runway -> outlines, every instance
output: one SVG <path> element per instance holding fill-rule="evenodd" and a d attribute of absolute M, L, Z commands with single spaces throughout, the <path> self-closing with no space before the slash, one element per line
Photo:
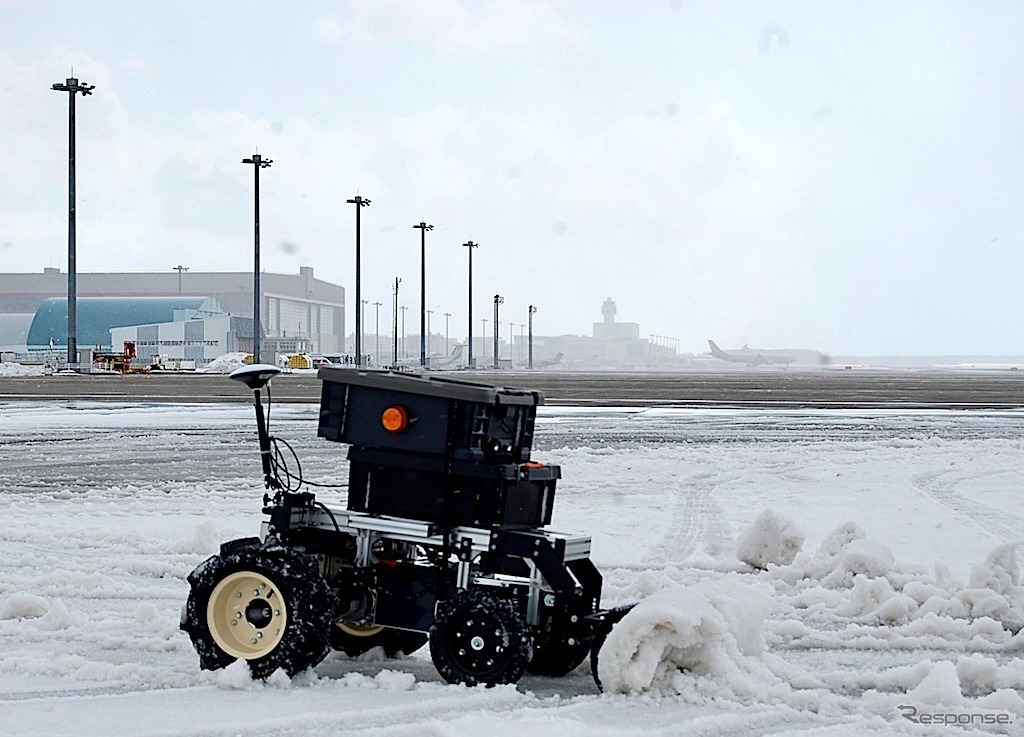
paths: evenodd
<path fill-rule="evenodd" d="M 752 369 L 748 370 L 634 373 L 547 371 L 458 371 L 433 374 L 451 378 L 544 391 L 548 405 L 609 406 L 774 408 L 1009 409 L 1024 407 L 1024 371 L 908 370 L 804 370 Z M 243 402 L 252 399 L 248 389 L 220 374 L 167 373 L 126 375 L 65 375 L 0 378 L 0 401 L 70 400 L 160 402 Z M 275 402 L 319 402 L 321 383 L 313 372 L 283 374 L 272 381 L 272 392 Z"/>

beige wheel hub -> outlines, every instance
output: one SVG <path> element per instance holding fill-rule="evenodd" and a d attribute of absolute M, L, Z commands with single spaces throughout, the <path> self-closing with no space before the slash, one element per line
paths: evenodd
<path fill-rule="evenodd" d="M 361 625 L 345 622 L 336 622 L 336 626 L 343 632 L 354 637 L 367 637 L 375 635 L 384 630 L 384 626 L 380 625 Z"/>
<path fill-rule="evenodd" d="M 268 655 L 281 642 L 287 623 L 287 608 L 275 583 L 262 574 L 250 571 L 240 571 L 227 576 L 217 584 L 210 597 L 207 608 L 207 620 L 211 634 L 217 645 L 230 655 L 247 660 L 255 659 Z"/>

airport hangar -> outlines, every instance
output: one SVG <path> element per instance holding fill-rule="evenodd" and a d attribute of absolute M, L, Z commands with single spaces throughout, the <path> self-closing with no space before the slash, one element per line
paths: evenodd
<path fill-rule="evenodd" d="M 80 348 L 121 349 L 120 343 L 111 344 L 110 330 L 115 329 L 119 340 L 137 338 L 140 358 L 163 353 L 171 358 L 195 358 L 200 365 L 223 353 L 252 350 L 253 284 L 252 272 L 172 272 L 162 273 L 78 273 L 77 288 Z M 316 278 L 311 267 L 301 267 L 298 274 L 261 273 L 263 348 L 269 352 L 345 352 L 345 288 Z M 67 273 L 51 267 L 40 273 L 0 273 L 0 351 L 16 353 L 50 349 L 66 349 L 66 319 Z M 140 329 L 134 335 L 122 329 L 131 327 Z"/>

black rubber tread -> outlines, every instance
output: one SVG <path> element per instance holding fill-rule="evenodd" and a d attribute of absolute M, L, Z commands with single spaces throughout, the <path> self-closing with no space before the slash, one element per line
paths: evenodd
<path fill-rule="evenodd" d="M 562 677 L 576 669 L 587 657 L 591 650 L 590 646 L 586 643 L 577 642 L 572 644 L 565 642 L 555 642 L 548 640 L 539 640 L 535 642 L 533 656 L 527 667 L 527 671 L 532 674 L 553 677 Z"/>
<path fill-rule="evenodd" d="M 199 565 L 188 577 L 191 589 L 182 618 L 181 629 L 188 633 L 199 656 L 201 668 L 211 670 L 223 668 L 235 661 L 235 657 L 225 652 L 216 644 L 210 631 L 206 612 L 209 599 L 218 583 L 226 576 L 241 571 L 251 571 L 267 577 L 276 584 L 288 607 L 288 619 L 283 639 L 275 649 L 265 656 L 247 661 L 254 678 L 266 678 L 279 668 L 292 676 L 318 664 L 330 650 L 327 640 L 327 631 L 334 617 L 335 597 L 320 574 L 316 558 L 282 546 L 274 538 L 263 544 L 253 537 L 223 544 L 221 555 L 213 556 Z"/>
<path fill-rule="evenodd" d="M 430 650 L 433 661 L 440 675 L 450 684 L 483 685 L 514 684 L 521 678 L 533 654 L 532 635 L 521 613 L 511 601 L 485 590 L 466 590 L 457 593 L 439 605 L 433 626 L 430 631 Z M 482 644 L 478 651 L 468 645 L 477 637 Z"/>
<path fill-rule="evenodd" d="M 590 652 L 590 660 L 592 676 L 599 690 L 603 690 L 598 671 L 600 650 L 612 628 L 634 608 L 635 604 L 630 604 L 609 610 L 596 630 Z"/>
<path fill-rule="evenodd" d="M 415 631 L 395 629 L 389 627 L 371 635 L 360 636 L 345 632 L 335 625 L 330 628 L 329 639 L 330 646 L 334 649 L 342 652 L 351 657 L 356 657 L 363 654 L 376 647 L 381 647 L 385 655 L 391 659 L 401 654 L 410 655 L 425 645 L 429 639 L 427 634 Z"/>

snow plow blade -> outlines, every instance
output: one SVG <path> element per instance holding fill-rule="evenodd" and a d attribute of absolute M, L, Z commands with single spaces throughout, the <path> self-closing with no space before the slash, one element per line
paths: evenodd
<path fill-rule="evenodd" d="M 634 603 L 595 613 L 586 619 L 594 623 L 594 634 L 590 654 L 591 674 L 599 690 L 603 690 L 599 674 L 599 657 L 600 651 L 606 639 L 616 624 L 622 620 L 637 604 Z"/>

